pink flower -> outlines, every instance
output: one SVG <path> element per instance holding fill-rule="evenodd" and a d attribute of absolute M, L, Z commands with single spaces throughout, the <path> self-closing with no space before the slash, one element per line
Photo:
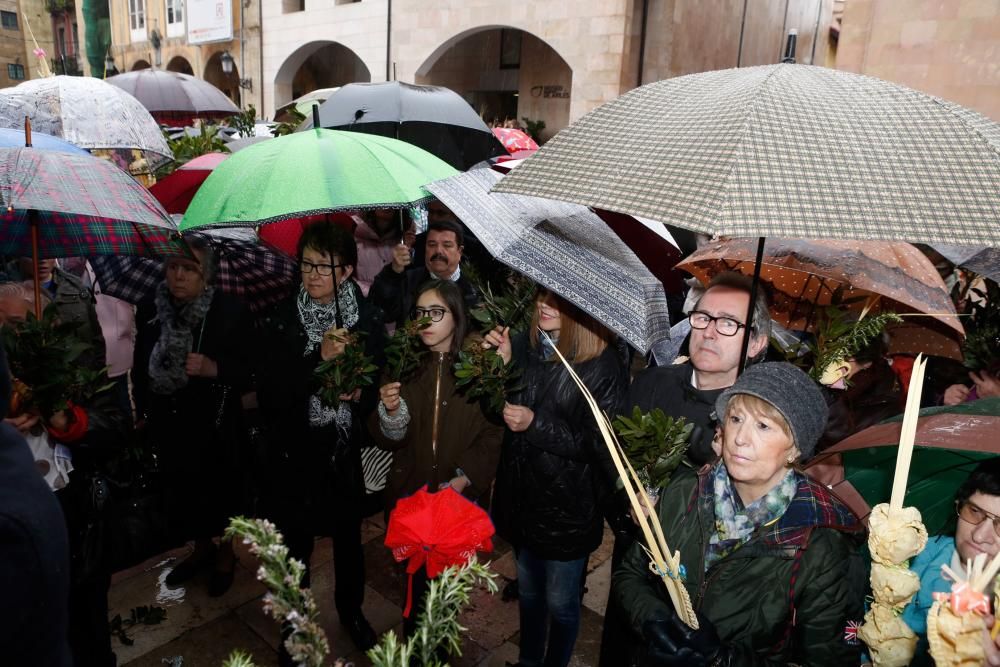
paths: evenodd
<path fill-rule="evenodd" d="M 46 58 L 46 53 L 43 48 L 37 47 L 33 50 L 34 55 L 39 58 Z"/>

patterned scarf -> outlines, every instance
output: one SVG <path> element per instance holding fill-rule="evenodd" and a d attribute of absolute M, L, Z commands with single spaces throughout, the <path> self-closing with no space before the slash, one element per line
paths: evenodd
<path fill-rule="evenodd" d="M 215 291 L 215 287 L 208 287 L 192 301 L 176 306 L 171 298 L 165 281 L 158 285 L 154 301 L 157 313 L 156 319 L 161 325 L 160 335 L 152 350 L 148 368 L 151 390 L 156 394 L 169 395 L 186 386 L 189 380 L 185 370 L 187 355 L 193 351 L 200 349 L 200 332 L 204 326 L 204 321 L 211 304 Z M 194 337 L 196 328 L 199 328 L 199 339 L 196 344 Z"/>
<path fill-rule="evenodd" d="M 315 351 L 322 341 L 326 331 L 335 326 L 336 310 L 334 303 L 322 304 L 312 299 L 302 286 L 297 297 L 299 319 L 306 333 L 307 341 L 303 356 L 307 356 Z M 339 429 L 346 434 L 351 427 L 351 413 L 349 405 L 342 401 L 336 409 L 324 406 L 317 392 L 309 398 L 309 417 L 311 426 L 322 427 L 336 421 Z M 346 280 L 340 287 L 337 299 L 340 305 L 341 325 L 349 329 L 357 324 L 359 317 L 359 307 L 354 283 Z"/>
<path fill-rule="evenodd" d="M 794 470 L 789 469 L 781 481 L 766 494 L 749 505 L 745 507 L 733 486 L 724 462 L 720 460 L 710 472 L 713 491 L 712 499 L 715 519 L 715 530 L 710 539 L 705 559 L 706 571 L 719 560 L 732 553 L 749 540 L 757 529 L 774 521 L 784 514 L 796 493 L 797 481 Z"/>

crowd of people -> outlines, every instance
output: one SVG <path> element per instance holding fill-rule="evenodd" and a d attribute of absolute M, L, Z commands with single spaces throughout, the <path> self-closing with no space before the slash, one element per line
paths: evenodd
<path fill-rule="evenodd" d="M 191 256 L 169 258 L 154 294 L 134 310 L 103 295 L 86 267 L 43 260 L 38 266 L 45 297 L 91 346 L 79 362 L 108 373 L 112 388 L 49 415 L 10 410 L 10 374 L 0 371 L 0 404 L 9 416 L 0 432 L 0 543 L 6 544 L 0 578 L 6 601 L 0 619 L 0 653 L 13 664 L 113 666 L 107 599 L 115 559 L 94 535 L 105 496 L 103 477 L 127 445 L 154 451 L 167 497 L 169 541 L 194 545 L 166 576 L 166 585 L 179 585 L 207 571 L 209 595 L 223 596 L 232 584 L 237 555 L 222 536 L 228 517 L 243 513 L 274 520 L 293 556 L 309 566 L 317 535 L 333 538 L 336 613 L 356 646 L 368 650 L 378 638 L 362 611 L 366 578 L 360 531 L 364 517 L 391 512 L 399 500 L 421 489 L 452 489 L 489 511 L 498 532 L 516 551 L 521 667 L 568 666 L 579 632 L 588 558 L 602 542 L 606 521 L 614 529 L 613 575 L 602 640 L 601 665 L 860 665 L 864 648 L 853 631 L 864 617 L 868 578 L 863 525 L 848 507 L 801 468 L 818 450 L 902 409 L 902 377 L 879 339 L 851 358 L 853 393 L 821 387 L 796 365 L 769 359 L 772 324 L 765 292 L 758 292 L 750 327 L 751 284 L 740 274 L 721 273 L 688 303 L 690 334 L 675 359 L 642 359 L 603 324 L 552 291 L 537 289 L 527 330 L 477 332 L 470 313 L 482 296 L 464 271 L 475 241 L 439 202 L 432 202 L 424 235 L 403 212 L 373 211 L 356 218 L 353 234 L 327 220 L 305 227 L 298 246 L 299 281 L 286 300 L 257 315 L 215 285 L 218 258 L 211 244 L 191 242 Z M 669 545 L 679 550 L 700 629 L 682 623 L 650 564 L 595 420 L 559 357 L 567 358 L 602 410 L 610 415 L 655 408 L 693 424 L 685 459 L 653 509 Z M 933 591 L 947 590 L 938 566 L 1000 551 L 1000 464 L 987 460 L 958 491 L 954 533 L 938 535 L 911 567 L 921 575 L 922 591 L 906 611 L 918 631 Z M 341 396 L 332 408 L 312 379 L 317 366 L 344 354 L 349 335 L 361 340 L 374 365 L 384 370 L 387 335 L 413 316 L 430 322 L 418 335 L 426 354 L 412 376 L 400 381 L 388 377 Z M 471 342 L 493 350 L 521 373 L 501 412 L 465 395 L 452 370 L 460 350 Z M 24 260 L 12 263 L 0 291 L 0 321 L 10 327 L 25 319 L 35 296 L 22 281 L 36 268 Z M 41 438 L 72 461 L 60 484 L 46 486 L 22 439 Z M 932 394 L 947 404 L 1000 394 L 1000 379 L 985 371 L 972 377 L 974 389 L 944 380 Z M 415 600 L 427 591 L 426 575 L 412 580 Z M 738 373 L 745 337 L 751 366 Z M 414 632 L 415 616 L 404 623 L 404 634 Z M 1000 652 L 986 636 L 991 661 Z M 282 648 L 281 664 L 293 664 Z"/>

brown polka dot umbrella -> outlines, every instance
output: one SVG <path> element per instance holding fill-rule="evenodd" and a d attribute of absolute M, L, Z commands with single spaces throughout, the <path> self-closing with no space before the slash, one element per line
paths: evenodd
<path fill-rule="evenodd" d="M 891 333 L 896 351 L 914 354 L 918 352 L 961 359 L 960 343 L 964 333 L 947 288 L 931 262 L 915 246 L 904 242 L 815 240 L 768 238 L 759 277 L 767 287 L 773 317 L 784 326 L 796 330 L 813 330 L 822 308 L 833 304 L 860 312 L 871 296 L 879 297 L 872 312 L 887 310 L 901 314 L 924 314 L 905 318 L 906 322 Z M 730 270 L 753 276 L 757 239 L 735 238 L 711 242 L 676 265 L 706 283 L 718 273 Z"/>

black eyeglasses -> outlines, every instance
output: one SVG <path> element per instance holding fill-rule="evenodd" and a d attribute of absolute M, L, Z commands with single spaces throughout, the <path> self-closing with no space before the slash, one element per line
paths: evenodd
<path fill-rule="evenodd" d="M 692 311 L 689 316 L 689 322 L 692 328 L 700 330 L 707 329 L 710 324 L 714 322 L 717 333 L 723 336 L 730 337 L 736 335 L 741 328 L 745 328 L 745 324 L 729 317 L 722 316 L 716 317 L 702 311 Z"/>
<path fill-rule="evenodd" d="M 1000 538 L 1000 517 L 984 510 L 974 503 L 968 500 L 964 502 L 956 501 L 956 511 L 959 518 L 964 521 L 973 525 L 977 526 L 987 519 L 991 519 L 994 531 Z"/>
<path fill-rule="evenodd" d="M 300 269 L 301 273 L 306 274 L 310 273 L 315 270 L 319 276 L 332 276 L 335 268 L 341 267 L 344 265 L 334 264 L 315 264 L 306 260 L 300 260 Z"/>
<path fill-rule="evenodd" d="M 414 311 L 417 319 L 428 317 L 433 322 L 440 322 L 443 318 L 445 314 L 450 312 L 444 308 L 440 307 L 423 308 L 417 307 Z"/>

